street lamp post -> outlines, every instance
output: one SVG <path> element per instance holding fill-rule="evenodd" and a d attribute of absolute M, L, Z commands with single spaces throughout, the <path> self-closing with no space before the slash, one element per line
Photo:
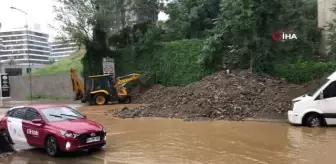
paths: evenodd
<path fill-rule="evenodd" d="M 30 104 L 32 101 L 32 83 L 31 70 L 31 66 L 29 52 L 29 41 L 28 36 L 29 38 L 28 22 L 27 17 L 28 15 L 29 14 L 24 11 L 15 7 L 10 7 L 11 9 L 19 11 L 26 15 L 26 23 L 25 21 L 26 25 L 25 23 L 26 35 L 27 51 L 28 58 L 28 62 L 29 78 L 29 82 L 30 88 L 29 86 L 30 92 Z"/>

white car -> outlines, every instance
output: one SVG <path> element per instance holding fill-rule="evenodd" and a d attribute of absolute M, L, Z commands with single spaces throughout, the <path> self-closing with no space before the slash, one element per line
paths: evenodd
<path fill-rule="evenodd" d="M 291 124 L 298 125 L 302 125 L 312 127 L 317 127 L 327 125 L 336 125 L 336 72 L 332 73 L 316 91 L 307 94 L 296 98 L 292 100 L 292 110 L 288 111 L 288 120 Z"/>

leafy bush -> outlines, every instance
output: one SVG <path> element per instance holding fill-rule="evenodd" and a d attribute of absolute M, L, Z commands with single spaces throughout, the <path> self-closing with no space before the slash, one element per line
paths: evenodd
<path fill-rule="evenodd" d="M 156 58 L 157 57 L 159 64 L 157 68 L 157 80 L 163 84 L 174 85 L 182 85 L 199 80 L 204 76 L 204 70 L 202 64 L 199 60 L 202 54 L 203 41 L 196 39 L 190 40 L 183 40 L 170 42 L 166 43 L 162 49 L 158 49 L 155 53 Z"/>
<path fill-rule="evenodd" d="M 221 69 L 222 67 L 237 68 L 253 68 L 254 71 L 266 73 L 271 71 L 272 67 L 270 64 L 278 57 L 285 57 L 298 56 L 312 57 L 318 53 L 320 34 L 321 30 L 317 25 L 317 5 L 316 0 L 309 1 L 303 0 L 289 1 L 291 0 L 272 1 L 236 0 L 227 0 L 221 1 L 220 8 L 220 12 L 215 22 L 215 26 L 212 32 L 213 34 L 207 40 L 204 46 L 205 56 L 204 61 L 208 69 L 212 70 Z M 273 41 L 271 37 L 275 31 L 282 31 L 286 33 L 294 33 L 298 36 L 298 40 L 291 40 L 280 42 Z"/>
<path fill-rule="evenodd" d="M 119 67 L 116 67 L 120 69 L 118 74 L 125 74 L 133 72 L 137 72 L 143 74 L 150 78 L 148 82 L 154 84 L 152 83 L 156 83 L 166 85 L 184 85 L 198 80 L 205 75 L 204 69 L 201 62 L 199 62 L 202 52 L 203 40 L 194 39 L 190 40 L 184 40 L 169 42 L 165 43 L 162 47 L 158 47 L 158 48 L 147 53 L 146 52 L 134 58 L 131 53 L 125 53 L 122 57 L 118 63 Z"/>
<path fill-rule="evenodd" d="M 312 60 L 308 61 L 298 61 L 294 63 L 280 63 L 274 64 L 274 72 L 271 73 L 272 75 L 285 78 L 286 80 L 290 82 L 299 84 L 324 77 L 324 76 L 333 72 L 336 70 L 336 61 L 324 62 L 310 61 Z"/>

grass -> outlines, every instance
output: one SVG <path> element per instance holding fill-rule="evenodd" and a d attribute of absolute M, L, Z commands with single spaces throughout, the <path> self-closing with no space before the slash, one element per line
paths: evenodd
<path fill-rule="evenodd" d="M 51 96 L 42 94 L 34 94 L 36 95 L 32 95 L 30 98 L 30 95 L 26 96 L 25 97 L 26 100 L 59 100 L 63 99 L 55 96 Z"/>
<path fill-rule="evenodd" d="M 85 52 L 85 50 L 78 50 L 71 55 L 60 60 L 50 65 L 49 65 L 37 70 L 32 71 L 32 75 L 45 75 L 60 74 L 69 73 L 70 69 L 70 68 L 74 68 L 78 71 L 76 72 L 81 72 L 83 68 L 81 62 L 81 60 Z"/>

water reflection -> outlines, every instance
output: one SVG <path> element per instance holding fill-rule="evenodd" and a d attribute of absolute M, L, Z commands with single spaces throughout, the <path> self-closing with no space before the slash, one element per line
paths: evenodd
<path fill-rule="evenodd" d="M 336 144 L 336 128 L 323 128 L 315 129 L 299 127 L 292 127 L 287 124 L 252 122 L 231 122 L 221 121 L 211 122 L 207 121 L 201 122 L 185 122 L 180 120 L 166 119 L 130 119 L 124 120 L 102 115 L 102 111 L 96 111 L 96 113 L 86 114 L 91 118 L 103 124 L 108 132 L 108 144 L 103 151 L 95 152 L 88 152 L 76 153 L 59 158 L 50 158 L 42 150 L 33 150 L 20 153 L 0 160 L 3 164 L 33 164 L 40 163 L 61 164 L 75 162 L 78 164 L 106 164 L 129 163 L 161 164 L 170 163 L 175 164 L 186 163 L 199 164 L 197 163 L 214 164 L 291 164 L 306 164 L 313 163 L 334 164 L 335 160 L 332 158 Z"/>
<path fill-rule="evenodd" d="M 333 157 L 334 153 L 334 148 L 336 145 L 336 130 L 334 127 L 326 128 L 315 128 L 295 127 L 291 127 L 287 129 L 289 131 L 288 135 L 288 139 L 291 143 L 289 148 L 290 152 L 287 158 L 295 158 L 297 159 L 291 163 L 296 164 L 306 164 L 315 163 L 332 164 L 336 162 L 336 161 Z"/>
<path fill-rule="evenodd" d="M 81 152 L 62 155 L 61 157 L 54 158 L 48 157 L 46 153 L 43 150 L 39 149 L 30 149 L 32 150 L 28 150 L 20 152 L 12 156 L 7 157 L 3 159 L 0 159 L 0 163 L 7 164 L 63 164 L 67 163 L 82 164 L 92 164 L 90 163 L 97 164 L 109 164 L 103 159 L 93 157 L 97 154 L 102 153 L 100 152 L 95 152 L 91 153 L 89 152 Z"/>

